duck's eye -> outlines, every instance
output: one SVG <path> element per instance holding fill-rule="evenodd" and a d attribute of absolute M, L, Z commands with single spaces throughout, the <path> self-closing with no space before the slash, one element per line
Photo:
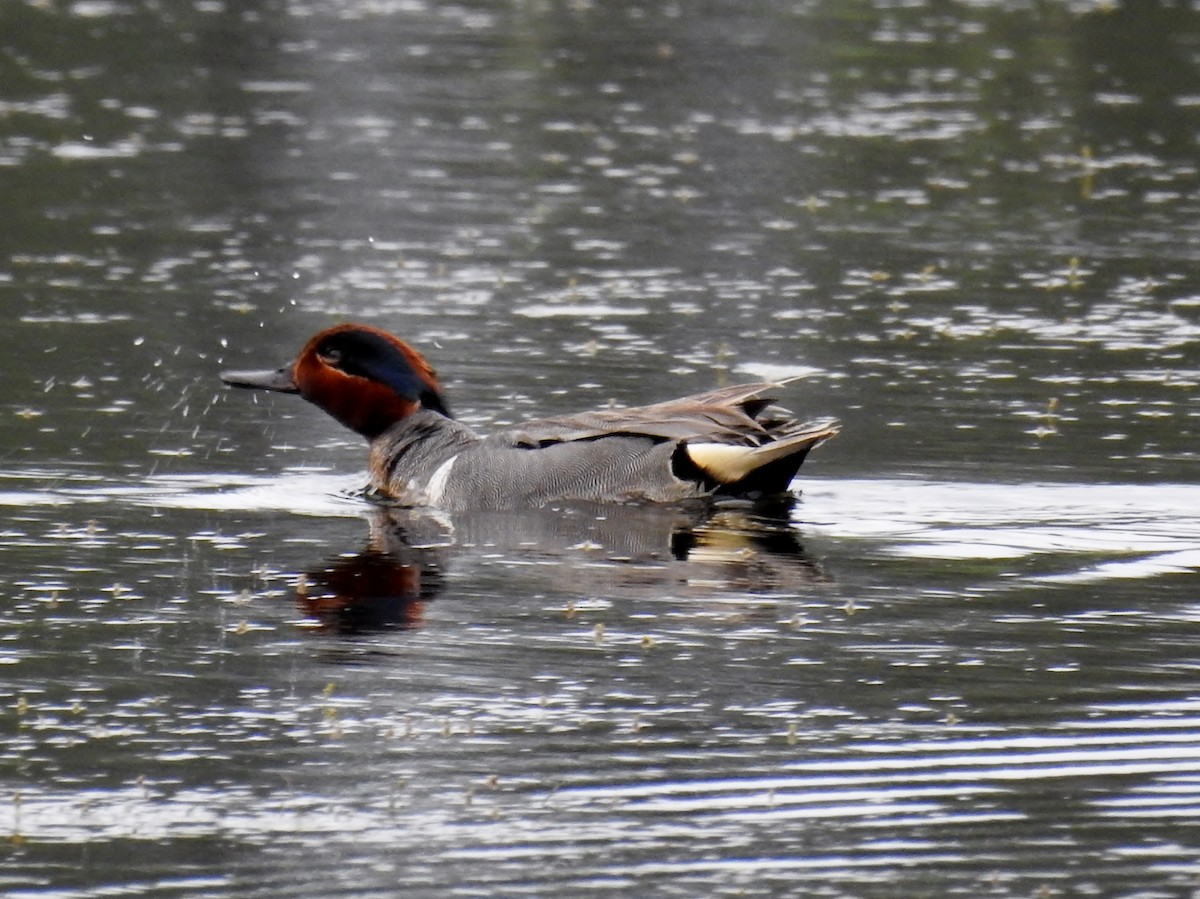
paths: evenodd
<path fill-rule="evenodd" d="M 328 365 L 335 366 L 339 364 L 343 357 L 342 351 L 334 347 L 327 346 L 318 350 L 318 356 Z"/>

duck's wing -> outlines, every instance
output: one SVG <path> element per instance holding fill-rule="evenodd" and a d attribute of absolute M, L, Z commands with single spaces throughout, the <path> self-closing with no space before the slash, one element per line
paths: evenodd
<path fill-rule="evenodd" d="M 503 433 L 503 439 L 515 445 L 532 447 L 618 435 L 643 436 L 662 441 L 703 441 L 756 446 L 779 439 L 795 421 L 793 416 L 773 406 L 774 398 L 766 394 L 780 386 L 771 382 L 756 382 L 728 387 L 646 406 L 601 410 L 529 421 Z"/>
<path fill-rule="evenodd" d="M 543 468 L 585 470 L 602 458 L 607 467 L 628 468 L 623 461 L 636 463 L 642 479 L 677 489 L 677 484 L 692 484 L 693 495 L 718 494 L 749 496 L 785 492 L 809 450 L 840 432 L 840 424 L 833 418 L 803 421 L 773 404 L 772 392 L 780 385 L 769 382 L 758 382 L 728 387 L 647 406 L 604 410 L 530 421 L 512 429 L 490 435 L 484 442 L 493 447 L 537 451 L 528 455 L 542 457 Z"/>

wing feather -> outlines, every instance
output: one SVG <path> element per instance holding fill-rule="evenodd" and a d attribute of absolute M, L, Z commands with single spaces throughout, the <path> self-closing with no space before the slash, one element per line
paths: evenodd
<path fill-rule="evenodd" d="M 594 439 L 615 434 L 645 436 L 660 440 L 686 441 L 704 438 L 709 441 L 755 446 L 772 439 L 773 426 L 794 420 L 789 416 L 778 419 L 760 420 L 760 416 L 770 409 L 774 399 L 764 393 L 780 386 L 771 382 L 757 382 L 732 386 L 646 406 L 596 411 L 530 421 L 503 433 L 505 440 L 516 446 L 544 446 L 555 443 Z"/>

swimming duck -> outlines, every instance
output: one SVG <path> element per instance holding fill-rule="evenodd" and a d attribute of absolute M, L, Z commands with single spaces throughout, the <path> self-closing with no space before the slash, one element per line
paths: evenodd
<path fill-rule="evenodd" d="M 603 410 L 536 420 L 483 437 L 453 418 L 433 369 L 419 353 L 398 337 L 370 325 L 347 323 L 314 334 L 292 363 L 278 370 L 222 372 L 221 379 L 230 386 L 298 394 L 370 441 L 370 490 L 407 506 L 434 506 L 451 510 L 532 507 L 564 500 L 674 502 L 709 496 L 757 497 L 785 493 L 808 452 L 841 430 L 836 418 L 801 421 L 775 406 L 768 392 L 781 385 L 769 382 L 742 384 L 641 407 Z"/>

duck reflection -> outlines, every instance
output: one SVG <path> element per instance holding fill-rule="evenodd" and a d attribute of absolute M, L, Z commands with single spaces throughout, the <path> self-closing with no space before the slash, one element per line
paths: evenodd
<path fill-rule="evenodd" d="M 303 614 L 327 631 L 350 634 L 395 628 L 406 629 L 421 625 L 424 604 L 440 591 L 442 583 L 440 569 L 425 550 L 399 546 L 396 553 L 369 547 L 352 556 L 338 558 L 321 568 L 308 572 L 297 588 L 297 600 Z"/>
<path fill-rule="evenodd" d="M 345 634 L 420 627 L 426 604 L 444 588 L 451 565 L 455 576 L 468 578 L 479 568 L 521 564 L 523 576 L 543 577 L 559 590 L 567 577 L 573 594 L 613 597 L 659 596 L 664 588 L 683 598 L 708 596 L 725 591 L 770 593 L 801 589 L 825 578 L 819 565 L 806 556 L 788 516 L 790 504 L 730 503 L 679 507 L 578 504 L 534 511 L 457 513 L 453 515 L 380 505 L 370 510 L 368 546 L 354 555 L 340 556 L 306 573 L 296 593 L 302 613 L 328 631 Z"/>

